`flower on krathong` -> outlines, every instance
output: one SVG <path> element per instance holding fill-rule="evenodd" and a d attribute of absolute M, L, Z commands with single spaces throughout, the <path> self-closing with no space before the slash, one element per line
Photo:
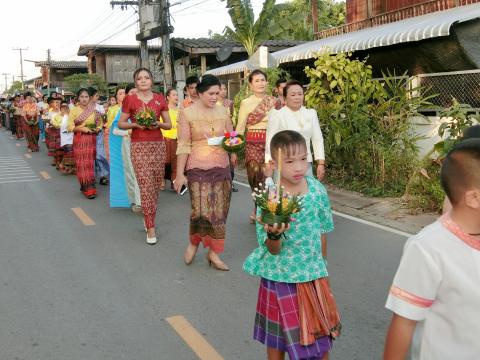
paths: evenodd
<path fill-rule="evenodd" d="M 134 116 L 136 121 L 139 125 L 148 127 L 154 125 L 157 120 L 155 111 L 152 109 L 148 107 L 143 107 L 143 108 L 136 112 L 135 116 Z"/>
<path fill-rule="evenodd" d="M 302 203 L 300 197 L 296 195 L 292 196 L 284 191 L 284 187 L 282 185 L 279 189 L 275 186 L 269 187 L 266 184 L 265 187 L 259 189 L 255 188 L 252 196 L 257 207 L 261 209 L 262 213 L 262 221 L 273 224 L 274 222 L 281 223 L 281 222 L 288 223 L 291 215 L 300 211 L 302 207 Z"/>

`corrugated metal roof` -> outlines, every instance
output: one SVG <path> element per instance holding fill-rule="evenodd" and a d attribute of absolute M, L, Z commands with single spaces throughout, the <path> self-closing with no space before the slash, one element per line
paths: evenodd
<path fill-rule="evenodd" d="M 472 4 L 408 19 L 375 27 L 309 42 L 290 48 L 278 51 L 272 54 L 277 60 L 279 64 L 312 58 L 318 53 L 325 52 L 333 53 L 364 50 L 377 47 L 382 47 L 402 43 L 424 40 L 449 35 L 451 26 L 455 23 L 468 21 L 480 17 L 480 4 Z M 221 75 L 242 71 L 244 70 L 233 71 L 238 69 L 242 69 L 242 63 L 238 63 L 211 70 L 208 73 L 215 75 Z"/>

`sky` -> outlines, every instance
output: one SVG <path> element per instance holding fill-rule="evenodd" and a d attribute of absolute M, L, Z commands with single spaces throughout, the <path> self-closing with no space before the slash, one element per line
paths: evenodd
<path fill-rule="evenodd" d="M 7 73 L 7 86 L 10 87 L 14 75 L 16 80 L 20 80 L 20 53 L 11 48 L 29 48 L 23 51 L 23 63 L 25 79 L 40 76 L 40 69 L 28 60 L 46 60 L 47 49 L 51 49 L 51 60 L 77 60 L 86 61 L 86 57 L 77 57 L 76 54 L 81 44 L 123 45 L 136 44 L 135 35 L 138 31 L 138 24 L 127 27 L 139 19 L 132 6 L 122 11 L 118 6 L 112 9 L 109 0 L 47 0 L 43 1 L 33 0 L 18 0 L 14 1 L 2 1 L 2 17 L 0 21 L 0 33 L 2 34 L 0 42 L 0 74 Z M 227 24 L 231 26 L 230 18 L 225 7 L 226 2 L 218 0 L 181 0 L 183 3 L 171 7 L 172 23 L 175 29 L 172 37 L 187 37 L 192 38 L 207 37 L 209 30 L 221 33 Z M 257 17 L 261 9 L 263 0 L 251 0 Z M 5 89 L 3 74 L 0 78 L 0 92 Z M 153 39 L 148 43 L 160 45 L 159 39 Z M 170 0 L 172 4 L 178 1 Z"/>

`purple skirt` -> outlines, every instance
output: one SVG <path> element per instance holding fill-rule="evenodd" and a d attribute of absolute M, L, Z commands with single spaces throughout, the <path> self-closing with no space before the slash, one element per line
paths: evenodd
<path fill-rule="evenodd" d="M 319 360 L 332 349 L 332 339 L 328 336 L 318 338 L 313 344 L 306 346 L 300 344 L 300 334 L 299 311 L 297 296 L 297 289 L 296 284 L 278 282 L 262 278 L 260 284 L 254 328 L 254 339 L 262 343 L 268 347 L 287 352 L 291 360 L 304 359 L 315 360 Z"/>

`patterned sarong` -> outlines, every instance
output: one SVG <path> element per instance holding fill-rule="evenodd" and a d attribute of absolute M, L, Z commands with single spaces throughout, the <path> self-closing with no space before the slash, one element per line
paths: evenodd
<path fill-rule="evenodd" d="M 81 190 L 86 195 L 90 194 L 94 195 L 96 194 L 95 187 L 95 168 L 96 146 L 96 134 L 77 133 L 74 134 L 73 151 L 76 168 L 76 175 L 81 186 Z"/>
<path fill-rule="evenodd" d="M 17 139 L 23 139 L 24 137 L 25 127 L 25 123 L 23 117 L 19 115 L 14 115 L 16 131 L 16 135 Z"/>
<path fill-rule="evenodd" d="M 264 173 L 265 153 L 266 130 L 249 130 L 246 135 L 245 158 L 245 162 L 249 184 L 252 190 L 260 185 L 258 183 L 264 183 L 265 179 Z"/>
<path fill-rule="evenodd" d="M 75 162 L 73 150 L 73 145 L 67 145 L 63 146 L 63 155 L 61 163 L 59 167 L 62 174 L 67 175 L 71 174 L 75 174 Z"/>
<path fill-rule="evenodd" d="M 139 141 L 131 143 L 131 159 L 135 174 L 140 189 L 142 209 L 144 214 L 145 226 L 148 228 L 154 228 L 158 197 L 164 175 L 166 150 L 164 141 Z"/>
<path fill-rule="evenodd" d="M 332 340 L 330 336 L 319 337 L 310 345 L 305 346 L 300 344 L 300 326 L 299 309 L 297 293 L 297 284 L 277 282 L 262 278 L 260 284 L 254 328 L 254 339 L 262 343 L 268 347 L 280 350 L 288 353 L 290 359 L 294 360 L 301 359 L 320 359 L 332 349 Z"/>
<path fill-rule="evenodd" d="M 190 242 L 194 245 L 198 245 L 202 242 L 204 247 L 209 248 L 216 253 L 222 253 L 224 250 L 224 242 L 225 238 L 227 217 L 229 210 L 231 195 L 231 187 L 232 183 L 231 176 L 230 167 L 225 168 L 215 168 L 207 170 L 193 169 L 187 171 L 188 185 L 190 193 L 192 211 L 190 219 Z"/>
<path fill-rule="evenodd" d="M 56 157 L 55 156 L 56 150 L 60 148 L 61 148 L 61 138 L 60 129 L 57 129 L 52 126 L 49 126 L 46 130 L 46 144 L 48 151 L 48 156 Z"/>
<path fill-rule="evenodd" d="M 39 145 L 38 145 L 40 130 L 39 132 L 39 127 L 38 123 L 36 119 L 29 117 L 24 118 L 25 124 L 25 136 L 27 141 L 27 145 L 29 149 L 33 152 L 38 152 L 39 150 Z"/>

